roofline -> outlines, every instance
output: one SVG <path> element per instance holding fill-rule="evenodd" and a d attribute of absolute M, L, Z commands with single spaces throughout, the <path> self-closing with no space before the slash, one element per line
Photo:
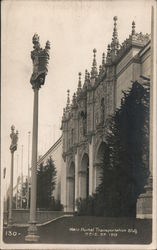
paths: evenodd
<path fill-rule="evenodd" d="M 139 57 L 143 56 L 143 54 L 145 54 L 147 50 L 148 51 L 150 48 L 151 47 L 151 40 L 148 41 L 147 44 L 143 48 L 141 48 L 141 50 L 138 52 L 138 54 L 137 54 Z M 146 51 L 145 50 L 146 49 Z M 148 46 L 149 46 L 149 47 Z M 147 47 L 148 47 L 148 48 Z M 146 48 L 147 48 L 147 49 Z"/>
<path fill-rule="evenodd" d="M 57 141 L 53 144 L 43 156 L 38 160 L 37 165 L 39 165 L 48 154 L 61 142 L 62 136 L 62 134 Z"/>

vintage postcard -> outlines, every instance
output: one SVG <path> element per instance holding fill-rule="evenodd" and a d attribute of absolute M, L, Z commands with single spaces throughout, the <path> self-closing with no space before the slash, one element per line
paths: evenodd
<path fill-rule="evenodd" d="M 157 249 L 156 228 L 156 96 L 156 1 L 152 0 L 127 1 L 119 0 L 108 1 L 54 0 L 2 0 L 1 5 L 1 67 L 1 115 L 2 119 L 1 134 L 1 249 L 143 249 Z"/>

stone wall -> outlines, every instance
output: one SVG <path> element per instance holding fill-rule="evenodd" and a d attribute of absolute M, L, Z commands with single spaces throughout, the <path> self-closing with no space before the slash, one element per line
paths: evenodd
<path fill-rule="evenodd" d="M 62 171 L 64 164 L 64 162 L 62 156 L 62 154 L 63 144 L 62 139 L 63 141 L 62 136 L 49 150 L 44 156 L 42 156 L 38 162 L 38 165 L 42 164 L 40 163 L 46 164 L 46 162 L 49 158 L 50 156 L 53 160 L 57 171 L 56 180 L 56 186 L 54 191 L 54 195 L 55 199 L 60 200 L 63 205 L 64 205 L 64 201 L 63 196 L 61 198 L 61 182 L 63 183 L 64 181 L 62 177 Z M 63 185 L 64 187 L 64 184 Z"/>

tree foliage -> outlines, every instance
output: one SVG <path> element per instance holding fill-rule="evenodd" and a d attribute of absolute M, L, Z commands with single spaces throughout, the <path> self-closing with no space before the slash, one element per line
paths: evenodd
<path fill-rule="evenodd" d="M 52 208 L 51 207 L 51 203 L 53 199 L 53 192 L 55 188 L 56 182 L 56 176 L 57 172 L 53 161 L 51 157 L 47 160 L 46 165 L 44 165 L 41 163 L 37 171 L 37 208 L 48 209 Z"/>
<path fill-rule="evenodd" d="M 149 83 L 145 85 L 142 85 L 136 81 L 132 85 L 130 91 L 123 93 L 123 97 L 120 108 L 116 110 L 115 114 L 108 120 L 106 132 L 106 141 L 104 159 L 102 169 L 101 181 L 93 197 L 92 203 L 90 211 L 93 215 L 116 216 L 136 216 L 136 203 L 139 195 L 144 192 L 144 186 L 146 185 L 149 174 L 149 100 Z M 81 209 L 83 205 L 87 211 L 87 209 L 89 202 L 87 197 L 86 203 L 85 201 L 78 202 Z"/>
<path fill-rule="evenodd" d="M 97 195 L 103 194 L 105 199 L 104 214 L 111 216 L 136 216 L 136 202 L 139 195 L 143 192 L 148 178 L 149 172 L 149 97 L 149 85 L 143 86 L 137 82 L 134 82 L 130 91 L 128 92 L 124 92 L 124 96 L 121 103 L 121 107 L 116 111 L 114 116 L 110 120 L 106 138 L 106 148 L 104 157 L 103 172 L 101 179 L 101 183 L 97 190 Z"/>

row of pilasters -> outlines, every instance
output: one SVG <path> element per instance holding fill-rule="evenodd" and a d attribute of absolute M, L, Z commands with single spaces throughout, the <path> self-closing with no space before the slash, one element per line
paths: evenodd
<path fill-rule="evenodd" d="M 75 200 L 79 197 L 78 190 L 79 190 L 78 185 L 79 185 L 78 176 L 78 149 L 75 155 Z M 75 202 L 75 211 L 77 211 L 77 207 Z"/>
<path fill-rule="evenodd" d="M 68 190 L 67 195 L 67 211 L 69 212 L 73 212 L 75 208 L 74 205 L 75 207 L 75 181 L 73 177 L 67 177 L 67 192 Z"/>
<path fill-rule="evenodd" d="M 85 171 L 81 171 L 80 173 L 79 171 L 79 178 L 78 176 L 79 183 L 78 187 L 80 188 L 78 190 L 79 192 L 78 198 L 79 197 L 83 199 L 87 197 L 87 173 Z"/>
<path fill-rule="evenodd" d="M 92 136 L 91 143 L 89 145 L 89 195 L 93 195 L 91 194 L 93 193 L 95 189 L 94 182 L 94 173 L 93 169 L 94 171 L 93 166 L 93 138 Z"/>

